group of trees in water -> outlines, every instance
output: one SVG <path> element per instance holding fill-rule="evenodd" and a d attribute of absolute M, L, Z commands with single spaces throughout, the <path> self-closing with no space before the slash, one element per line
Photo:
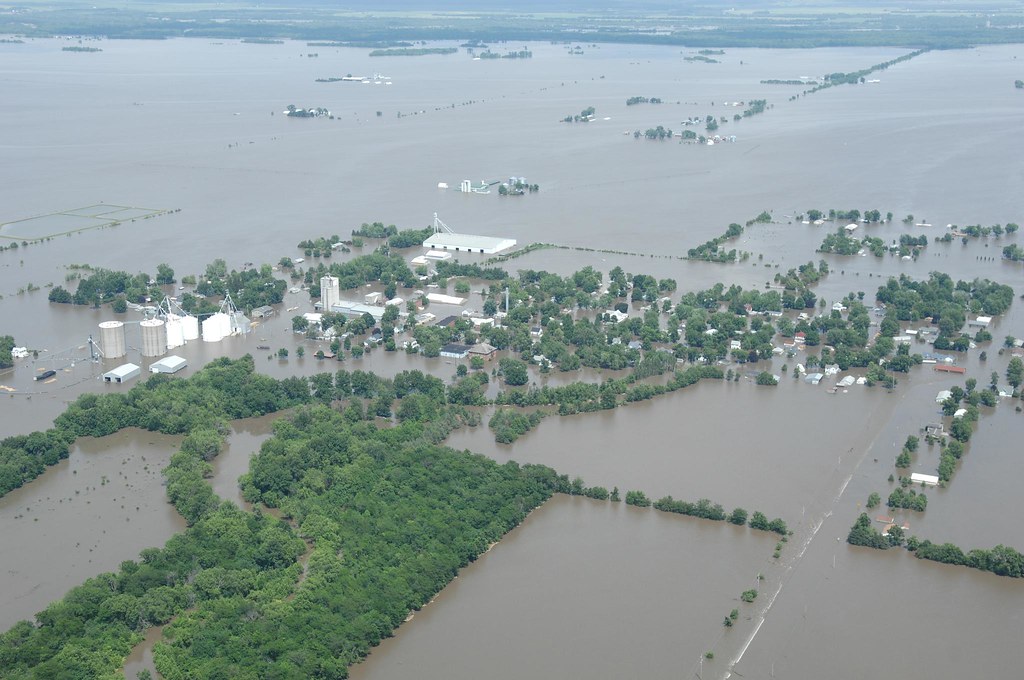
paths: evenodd
<path fill-rule="evenodd" d="M 139 562 L 125 561 L 117 572 L 93 578 L 39 614 L 36 625 L 23 621 L 0 637 L 0 677 L 113 677 L 144 629 L 179 617 L 167 631 L 169 643 L 156 649 L 157 666 L 166 678 L 233 676 L 345 677 L 347 668 L 443 587 L 461 569 L 554 492 L 570 484 L 542 466 L 499 465 L 485 458 L 436 446 L 446 433 L 436 412 L 421 410 L 392 427 L 377 427 L 356 404 L 375 389 L 377 376 L 351 374 L 327 391 L 319 380 L 290 397 L 285 383 L 253 374 L 251 360 L 218 361 L 189 379 L 151 379 L 124 395 L 83 395 L 56 424 L 58 433 L 101 435 L 131 425 L 190 432 L 166 471 L 169 497 L 191 526 L 160 549 L 146 549 Z M 242 482 L 247 498 L 285 511 L 286 523 L 258 512 L 246 513 L 216 497 L 205 478 L 223 441 L 224 419 L 339 396 L 348 385 L 350 407 L 343 412 L 323 406 L 308 406 L 275 425 L 275 436 L 266 444 Z M 444 385 L 422 376 L 407 375 L 388 382 L 404 398 L 424 399 L 444 410 Z M 246 643 L 227 647 L 213 642 L 226 635 Z M 304 576 L 298 557 L 310 553 Z M 180 411 L 182 417 L 165 421 L 168 411 Z M 25 450 L 39 451 L 39 444 L 25 442 Z M 112 411 L 125 417 L 111 421 Z M 314 601 L 330 606 L 308 607 Z"/>
<path fill-rule="evenodd" d="M 454 386 L 414 370 L 387 379 L 360 371 L 278 380 L 256 374 L 250 357 L 235 361 L 218 359 L 186 380 L 159 374 L 123 393 L 79 396 L 49 431 L 3 441 L 0 460 L 6 468 L 21 465 L 26 457 L 46 466 L 60 459 L 77 436 L 102 436 L 133 426 L 170 433 L 188 433 L 166 470 L 168 497 L 190 525 L 163 548 L 144 550 L 139 561 L 125 561 L 116 572 L 91 579 L 39 614 L 36 623 L 22 622 L 0 637 L 0 677 L 112 677 L 147 627 L 171 622 L 154 654 L 158 668 L 166 678 L 236 676 L 337 677 L 448 583 L 455 574 L 554 492 L 618 501 L 619 493 L 560 476 L 545 466 L 500 465 L 483 457 L 438 446 L 452 429 L 475 418 L 453 400 Z M 216 497 L 209 484 L 210 462 L 221 451 L 228 421 L 298 406 L 297 412 L 275 423 L 274 432 L 240 481 L 246 500 L 281 509 L 285 522 L 256 511 L 248 513 Z M 747 513 L 739 508 L 729 516 L 707 500 L 689 504 L 666 497 L 654 505 L 667 511 L 743 525 Z M 785 523 L 753 513 L 751 528 L 786 533 Z M 636 491 L 626 501 L 642 506 Z"/>
<path fill-rule="evenodd" d="M 565 117 L 562 121 L 567 123 L 582 122 L 590 122 L 594 117 L 596 110 L 594 106 L 589 106 L 581 111 L 579 114 L 569 115 Z"/>
<path fill-rule="evenodd" d="M 744 230 L 744 226 L 732 222 L 721 236 L 712 239 L 688 251 L 688 258 L 716 262 L 729 262 L 737 260 L 737 253 L 735 249 L 727 251 L 719 247 L 724 243 L 740 236 Z M 759 223 L 771 223 L 771 214 L 766 211 L 746 222 L 746 227 Z"/>
<path fill-rule="evenodd" d="M 79 279 L 74 294 L 59 285 L 52 288 L 48 296 L 49 302 L 80 305 L 91 305 L 95 307 L 121 299 L 135 303 L 145 303 L 147 298 L 155 299 L 163 295 L 160 285 L 174 283 L 173 272 L 167 265 L 159 265 L 167 270 L 160 273 L 166 274 L 169 270 L 169 276 L 160 276 L 156 279 L 145 273 L 131 274 L 125 271 L 117 271 L 100 268 L 95 270 L 90 267 L 83 268 L 89 273 L 84 276 L 77 274 L 69 275 L 69 280 Z"/>
<path fill-rule="evenodd" d="M 862 513 L 851 528 L 846 541 L 853 545 L 885 550 L 892 547 L 904 547 L 918 558 L 949 564 L 964 566 L 1013 578 L 1024 578 L 1024 555 L 1013 548 L 1001 545 L 989 550 L 983 549 L 973 549 L 965 553 L 962 549 L 952 543 L 934 544 L 928 540 L 922 541 L 914 536 L 906 537 L 902 529 L 894 525 L 890 526 L 885 534 L 872 527 L 870 518 Z"/>
<path fill-rule="evenodd" d="M 644 103 L 658 104 L 662 103 L 661 98 L 655 97 L 651 97 L 636 96 L 626 99 L 626 106 L 631 106 Z"/>
<path fill-rule="evenodd" d="M 125 313 L 129 302 L 137 304 L 158 303 L 166 293 L 163 287 L 177 283 L 174 270 L 168 264 L 159 264 L 156 277 L 143 273 L 135 274 L 85 266 L 79 267 L 90 273 L 84 276 L 76 273 L 69 275 L 68 280 L 78 280 L 74 294 L 61 286 L 52 287 L 48 296 L 49 302 L 98 306 L 110 302 L 115 313 Z M 240 271 L 228 270 L 225 260 L 219 258 L 208 264 L 195 289 L 195 294 L 188 292 L 181 294 L 180 305 L 184 311 L 195 314 L 209 314 L 219 310 L 219 306 L 208 298 L 215 297 L 222 298 L 229 293 L 240 310 L 250 310 L 259 306 L 277 304 L 283 301 L 286 282 L 274 276 L 272 267 L 267 264 L 257 268 L 244 268 Z M 196 283 L 196 276 L 183 277 L 182 282 Z"/>

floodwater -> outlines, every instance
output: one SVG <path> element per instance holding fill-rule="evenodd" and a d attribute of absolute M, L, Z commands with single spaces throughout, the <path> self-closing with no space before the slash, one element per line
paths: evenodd
<path fill-rule="evenodd" d="M 167 501 L 161 472 L 180 444 L 181 438 L 132 429 L 101 438 L 82 438 L 74 445 L 68 459 L 57 464 L 35 481 L 0 498 L 0 531 L 5 543 L 0 555 L 0 570 L 3 586 L 0 590 L 0 626 L 4 629 L 23 619 L 28 619 L 76 585 L 95 574 L 115 570 L 122 561 L 136 558 L 143 548 L 162 546 L 171 536 L 183 530 L 186 523 Z"/>
<path fill-rule="evenodd" d="M 137 645 L 126 659 L 122 670 L 126 680 L 135 680 L 140 672 L 147 669 L 155 679 L 161 677 L 158 673 L 155 666 L 153 655 L 153 649 L 156 643 L 162 640 L 163 626 L 157 626 L 146 630 L 144 640 Z"/>
<path fill-rule="evenodd" d="M 809 208 L 892 211 L 894 222 L 861 228 L 888 241 L 908 232 L 939 235 L 947 224 L 1022 222 L 1019 188 L 1024 180 L 1019 91 L 1021 44 L 931 53 L 876 74 L 880 83 L 838 87 L 788 102 L 801 89 L 758 82 L 860 69 L 905 53 L 895 49 L 727 50 L 720 64 L 684 63 L 680 48 L 600 45 L 570 56 L 562 45 L 531 45 L 534 59 L 474 61 L 464 52 L 446 57 L 371 60 L 365 50 L 197 41 L 103 41 L 103 53 L 65 53 L 60 41 L 34 40 L 22 45 L 0 44 L 0 82 L 7 97 L 0 113 L 1 180 L 6 188 L 0 223 L 106 203 L 181 212 L 76 234 L 0 254 L 0 332 L 41 353 L 0 374 L 2 434 L 43 429 L 81 392 L 127 390 L 98 377 L 121 361 L 90 363 L 85 341 L 110 311 L 47 304 L 47 284 L 63 284 L 69 263 L 151 272 L 167 261 L 181 278 L 220 256 L 233 268 L 302 256 L 295 243 L 378 220 L 405 228 L 427 225 L 435 210 L 453 230 L 565 245 L 508 261 L 508 269 L 547 269 L 564 275 L 587 265 L 677 279 L 680 293 L 722 283 L 762 288 L 791 267 L 824 258 L 833 271 L 816 289 L 828 303 L 861 291 L 868 301 L 886 277 L 944 271 L 956 278 L 992 277 L 1024 293 L 1024 269 L 999 257 L 1002 246 L 1022 236 L 929 245 L 916 260 L 815 254 L 826 230 L 794 219 Z M 765 538 L 694 520 L 577 499 L 554 499 L 476 564 L 354 671 L 371 678 L 413 673 L 449 677 L 589 674 L 598 677 L 699 673 L 698 654 L 716 648 L 701 677 L 724 677 L 731 662 L 746 678 L 979 674 L 1005 676 L 1019 665 L 1020 584 L 977 572 L 920 562 L 905 554 L 850 548 L 842 540 L 870 492 L 888 493 L 893 460 L 905 438 L 938 417 L 934 394 L 964 380 L 919 367 L 890 392 L 858 386 L 833 394 L 790 377 L 798 358 L 770 365 L 784 377 L 778 389 L 758 388 L 745 376 L 737 383 L 708 383 L 610 412 L 549 419 L 510 447 L 496 445 L 486 427 L 454 433 L 450 443 L 503 460 L 544 463 L 588 483 L 740 506 L 784 518 L 796 532 L 775 565 Z M 77 444 L 71 459 L 0 501 L 2 536 L 20 548 L 3 551 L 3 626 L 30 615 L 77 583 L 163 541 L 184 525 L 165 500 L 158 473 L 178 440 L 129 432 Z M 928 512 L 897 514 L 919 536 L 969 547 L 1024 546 L 1012 507 L 1021 417 L 1006 400 L 991 414 L 987 408 L 950 488 L 929 491 Z M 313 359 L 317 347 L 290 332 L 291 316 L 313 309 L 307 294 L 288 294 L 279 314 L 243 337 L 179 347 L 189 374 L 215 357 L 253 354 L 259 371 L 278 377 L 359 368 L 388 376 L 412 368 L 451 378 L 455 362 L 381 351 L 341 364 Z M 238 503 L 237 479 L 270 431 L 270 417 L 238 423 L 215 466 L 214 488 Z M 730 118 L 718 131 L 738 140 L 713 147 L 634 139 L 629 132 L 710 114 Z M 682 261 L 677 256 L 766 209 L 775 222 L 751 226 L 735 244 L 753 256 L 732 266 Z M 996 353 L 1004 335 L 1024 336 L 1024 312 L 1020 302 L 993 325 L 987 363 L 975 351 L 958 359 L 982 387 L 1009 359 Z M 436 183 L 501 179 L 513 174 L 540 184 L 541 192 L 517 199 L 439 190 Z M 769 577 L 755 616 L 723 639 L 720 621 L 751 571 Z M 286 105 L 329 107 L 335 119 L 295 120 L 280 115 Z M 386 73 L 394 84 L 314 83 L 317 77 Z M 735 123 L 733 102 L 767 98 L 767 112 Z M 933 472 L 938 452 L 922 445 L 912 470 Z M 592 104 L 597 120 L 571 126 L 557 121 Z M 600 375 L 532 375 L 539 385 Z M 630 96 L 662 97 L 664 104 L 625 106 Z M 903 226 L 907 214 L 936 225 L 929 229 Z M 33 374 L 58 369 L 54 382 L 36 383 Z M 128 346 L 139 347 L 138 328 L 128 324 Z M 282 346 L 292 352 L 287 362 L 268 356 Z M 125 360 L 148 366 L 132 348 Z M 459 308 L 431 306 L 439 317 Z"/>
<path fill-rule="evenodd" d="M 231 424 L 231 430 L 223 450 L 213 462 L 213 475 L 210 481 L 214 491 L 221 499 L 234 501 L 239 507 L 247 508 L 251 507 L 242 497 L 237 478 L 249 471 L 249 459 L 260 451 L 261 444 L 273 435 L 272 425 L 274 421 L 283 416 L 279 413 L 265 416 L 234 421 Z"/>
<path fill-rule="evenodd" d="M 742 604 L 738 597 L 745 589 L 770 587 L 770 557 L 774 539 L 739 527 L 614 504 L 558 495 L 535 512 L 418 613 L 351 672 L 355 680 L 422 678 L 622 677 L 677 677 L 698 670 L 703 652 L 714 651 L 717 660 L 704 662 L 706 669 L 722 665 L 723 651 L 747 634 L 758 603 Z M 742 613 L 735 626 L 726 631 L 721 621 L 735 607 Z M 759 583 L 756 576 L 763 571 L 766 579 Z"/>

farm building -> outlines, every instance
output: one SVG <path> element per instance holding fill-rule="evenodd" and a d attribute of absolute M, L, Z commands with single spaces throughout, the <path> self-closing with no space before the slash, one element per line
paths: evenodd
<path fill-rule="evenodd" d="M 103 380 L 107 382 L 122 383 L 139 376 L 141 372 L 141 368 L 137 365 L 131 363 L 127 363 L 111 370 L 103 374 Z"/>

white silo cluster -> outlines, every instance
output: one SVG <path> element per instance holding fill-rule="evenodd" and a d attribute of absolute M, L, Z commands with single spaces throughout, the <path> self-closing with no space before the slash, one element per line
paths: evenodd
<path fill-rule="evenodd" d="M 148 319 L 140 322 L 142 338 L 142 343 L 141 354 L 145 357 L 150 357 L 161 356 L 166 352 L 168 344 L 168 338 L 166 324 L 162 319 Z"/>
<path fill-rule="evenodd" d="M 228 336 L 232 334 L 232 317 L 223 312 L 217 312 L 201 322 L 203 342 L 219 342 Z"/>
<path fill-rule="evenodd" d="M 110 358 L 119 358 L 126 355 L 126 347 L 124 323 L 120 321 L 104 321 L 99 324 L 100 334 L 100 347 L 105 357 Z"/>

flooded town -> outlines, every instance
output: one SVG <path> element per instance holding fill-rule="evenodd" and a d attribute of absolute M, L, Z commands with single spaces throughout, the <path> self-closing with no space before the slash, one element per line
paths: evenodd
<path fill-rule="evenodd" d="M 1024 258 L 1021 240 L 1021 44 L 920 51 L 902 47 L 732 48 L 702 51 L 674 45 L 508 42 L 494 58 L 457 41 L 433 41 L 385 64 L 367 48 L 203 38 L 85 41 L 99 52 L 67 51 L 71 38 L 34 38 L 0 43 L 4 201 L 0 213 L 0 336 L 10 336 L 10 367 L 0 368 L 0 537 L 1 678 L 56 677 L 80 663 L 83 677 L 328 677 L 381 678 L 656 677 L 1011 677 L 1019 672 L 1024 533 L 1014 508 L 1021 461 Z M 868 73 L 822 89 L 829 74 Z M 306 631 L 309 650 L 280 631 Z"/>

